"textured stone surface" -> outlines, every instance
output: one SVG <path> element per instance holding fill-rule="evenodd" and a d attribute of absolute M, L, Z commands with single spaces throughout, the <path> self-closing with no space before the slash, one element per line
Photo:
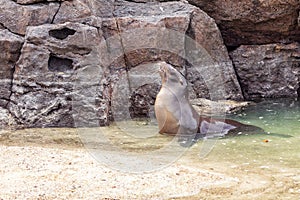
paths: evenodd
<path fill-rule="evenodd" d="M 53 2 L 58 2 L 67 1 L 69 0 L 12 0 L 15 2 L 19 4 L 25 5 L 37 3 Z"/>
<path fill-rule="evenodd" d="M 230 54 L 232 58 L 246 98 L 249 99 L 258 98 L 295 97 L 299 96 L 300 70 L 300 47 L 299 43 L 292 43 L 287 45 L 279 44 L 259 45 L 241 46 Z"/>
<path fill-rule="evenodd" d="M 93 25 L 94 26 L 100 25 L 98 24 L 97 24 L 97 18 L 104 17 L 113 17 L 114 1 L 115 0 L 99 0 L 95 1 L 87 0 L 73 0 L 71 1 L 66 1 L 62 2 L 61 6 L 56 16 L 55 15 L 54 23 L 62 23 L 71 21 L 82 22 Z M 103 19 L 98 19 L 99 20 L 101 21 Z"/>
<path fill-rule="evenodd" d="M 7 125 L 8 111 L 7 110 L 2 108 L 1 106 L 0 108 L 0 129 L 5 128 L 3 127 L 7 127 Z M 1 129 L 0 131 L 1 132 Z M 0 134 L 1 136 L 1 133 Z"/>
<path fill-rule="evenodd" d="M 59 3 L 40 4 L 26 5 L 27 6 L 20 5 L 10 0 L 0 0 L 0 24 L 7 28 L 11 31 L 18 34 L 25 35 L 25 33 L 27 26 L 32 26 L 39 25 L 47 23 L 51 23 L 59 7 Z"/>
<path fill-rule="evenodd" d="M 300 12 L 299 10 L 298 23 L 298 29 L 300 26 Z"/>
<path fill-rule="evenodd" d="M 230 114 L 235 113 L 244 109 L 252 104 L 252 102 L 242 101 L 227 100 L 211 101 L 207 99 L 201 98 L 191 99 L 191 103 L 195 110 L 202 115 L 204 115 L 211 116 L 209 115 L 217 116 L 221 116 L 225 114 Z"/>
<path fill-rule="evenodd" d="M 0 30 L 0 84 L 0 107 L 6 107 L 7 104 L 9 100 L 11 93 L 12 81 L 15 64 L 17 61 L 19 57 L 23 42 L 24 39 L 21 37 L 12 33 L 7 30 Z"/>
<path fill-rule="evenodd" d="M 193 87 L 198 97 L 210 98 L 214 100 L 221 99 L 243 99 L 243 98 L 239 84 L 237 81 L 235 74 L 231 61 L 228 56 L 227 51 L 224 45 L 220 32 L 213 19 L 200 10 L 198 10 L 191 15 L 190 26 L 187 34 L 198 44 L 202 47 L 196 46 L 196 52 L 203 47 L 207 53 L 211 60 L 208 64 L 213 64 L 214 67 L 205 66 L 205 68 L 195 71 L 193 67 L 187 74 L 187 77 L 190 82 L 193 83 Z M 217 97 L 213 97 L 215 92 L 218 88 L 222 88 L 220 92 L 224 94 L 218 95 L 222 98 Z M 191 52 L 187 52 L 188 55 L 194 54 Z M 192 50 L 194 49 L 189 47 L 187 48 Z M 195 59 L 199 59 L 197 55 Z M 203 58 L 204 60 L 207 58 Z M 206 55 L 199 55 L 202 56 Z"/>
<path fill-rule="evenodd" d="M 133 39 L 122 38 L 125 46 L 126 58 L 127 63 L 131 66 L 147 61 L 153 62 L 154 61 L 163 60 L 168 62 L 175 66 L 184 66 L 183 58 L 192 64 L 192 67 L 187 69 L 188 81 L 193 84 L 193 87 L 199 97 L 205 97 L 209 98 L 205 81 L 207 77 L 219 75 L 220 78 L 216 81 L 221 87 L 214 87 L 224 89 L 224 98 L 230 98 L 241 99 L 242 97 L 239 85 L 236 79 L 232 64 L 229 58 L 220 33 L 213 19 L 200 10 L 187 4 L 176 2 L 169 2 L 160 4 L 135 4 L 133 3 L 121 4 L 115 8 L 114 16 L 118 16 L 117 20 L 118 26 L 121 31 L 145 29 L 151 36 L 151 27 L 157 27 L 161 30 L 168 29 L 169 31 L 161 31 L 161 35 L 159 35 L 160 32 L 154 29 L 152 35 L 156 35 L 156 38 L 147 37 L 145 33 L 139 46 L 154 47 L 157 49 L 166 51 L 149 50 L 139 49 L 135 51 L 126 50 L 126 47 L 133 43 L 137 43 L 137 41 Z M 212 74 L 209 74 L 209 70 L 201 74 L 200 72 L 210 67 L 207 65 L 216 65 L 217 70 L 212 70 Z M 138 35 L 142 34 L 138 31 L 131 34 Z M 197 80 L 202 76 L 203 80 Z M 189 35 L 187 39 L 185 35 Z M 194 54 L 198 57 L 193 57 Z"/>
<path fill-rule="evenodd" d="M 175 1 L 181 1 L 179 0 L 123 0 L 125 1 L 132 2 L 141 3 L 145 3 L 154 2 L 152 3 L 156 2 L 160 2 Z"/>
<path fill-rule="evenodd" d="M 201 72 L 206 68 L 210 68 L 203 76 L 206 78 L 220 76 L 217 80 L 210 80 L 210 84 L 216 86 L 212 89 L 220 90 L 224 90 L 223 97 L 241 99 L 242 95 L 230 60 L 219 31 L 213 20 L 200 10 L 187 4 L 170 2 L 162 4 L 140 4 L 121 2 L 117 2 L 114 12 L 115 18 L 101 20 L 94 18 L 93 24 L 98 24 L 101 29 L 106 40 L 106 44 L 108 55 L 103 64 L 109 68 L 104 68 L 104 72 L 100 82 L 100 89 L 98 102 L 100 121 L 100 125 L 105 125 L 114 118 L 120 118 L 125 119 L 128 117 L 147 116 L 151 102 L 155 96 L 154 92 L 152 96 L 144 96 L 146 88 L 150 85 L 156 87 L 161 83 L 159 81 L 153 85 L 153 81 L 144 84 L 142 80 L 134 89 L 132 83 L 136 79 L 128 76 L 133 72 L 142 77 L 151 71 L 151 76 L 158 75 L 158 71 L 153 71 L 154 67 L 148 66 L 147 68 L 141 67 L 146 63 L 153 63 L 161 61 L 166 61 L 175 66 L 179 66 L 190 76 L 187 76 L 193 89 L 199 91 L 194 93 L 201 97 L 210 97 L 206 84 L 208 83 L 198 79 L 194 80 L 192 76 L 201 76 Z M 209 58 L 210 63 L 206 63 L 206 58 L 197 58 L 194 66 L 185 69 L 185 59 L 195 59 L 187 56 L 185 50 L 195 50 L 187 44 L 186 34 L 189 34 L 194 43 L 199 43 L 206 53 Z M 122 89 L 118 88 L 120 84 L 123 80 L 125 84 L 130 83 L 129 89 L 124 85 Z M 128 113 L 126 116 L 118 117 L 118 113 Z M 120 99 L 126 99 L 131 98 L 131 102 L 124 102 Z M 200 87 L 193 83 L 201 83 Z M 111 101 L 117 104 L 113 107 Z M 194 21 L 190 16 L 195 16 Z M 82 21 L 83 17 L 76 20 Z M 125 107 L 123 111 L 120 107 Z M 144 103 L 149 100 L 150 103 Z M 189 55 L 194 53 L 188 52 Z"/>
<path fill-rule="evenodd" d="M 189 2 L 197 6 L 206 12 L 215 19 L 222 33 L 226 45 L 231 46 L 238 46 L 241 44 L 257 44 L 274 43 L 294 41 L 300 41 L 300 30 L 297 24 L 298 13 L 300 8 L 300 4 L 299 0 L 253 0 L 233 0 L 229 1 L 225 0 L 189 0 Z"/>
<path fill-rule="evenodd" d="M 99 43 L 100 38 L 99 33 L 96 28 L 80 24 L 68 23 L 57 25 L 44 25 L 28 28 L 26 36 L 26 41 L 22 49 L 21 55 L 16 67 L 11 99 L 9 106 L 10 111 L 21 125 L 32 127 L 36 126 L 40 127 L 45 126 L 73 126 L 74 122 L 72 116 L 72 107 L 73 93 L 80 94 L 80 88 L 76 87 L 77 74 L 89 67 L 97 67 L 99 63 L 97 52 L 92 48 L 94 43 Z M 81 84 L 91 84 L 87 81 L 83 80 Z M 90 87 L 85 87 L 86 90 Z"/>

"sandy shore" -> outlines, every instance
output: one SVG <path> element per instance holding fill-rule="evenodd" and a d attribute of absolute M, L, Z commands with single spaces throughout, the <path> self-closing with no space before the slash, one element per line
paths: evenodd
<path fill-rule="evenodd" d="M 38 198 L 45 199 L 166 199 L 176 197 L 195 195 L 203 188 L 236 182 L 236 179 L 221 174 L 210 172 L 205 170 L 188 167 L 177 163 L 161 171 L 143 174 L 126 174 L 115 171 L 94 160 L 84 149 L 73 149 L 73 150 L 27 146 L 26 147 L 8 146 L 0 146 L 1 153 L 0 170 L 1 179 L 0 182 L 1 186 L 0 193 L 1 198 L 6 199 L 34 199 Z"/>
<path fill-rule="evenodd" d="M 196 145 L 181 158 L 168 167 L 155 172 L 138 174 L 124 173 L 106 167 L 104 163 L 97 162 L 79 142 L 74 129 L 51 129 L 52 136 L 60 132 L 65 138 L 58 140 L 44 134 L 40 135 L 44 130 L 32 130 L 28 129 L 9 133 L 2 133 L 0 147 L 1 154 L 0 159 L 0 199 L 296 199 L 300 194 L 300 176 L 295 175 L 296 171 L 283 170 L 280 174 L 274 174 L 273 170 L 281 170 L 274 167 L 270 171 L 267 166 L 255 170 L 248 164 L 237 164 L 209 158 L 196 160 L 194 154 L 200 146 Z"/>

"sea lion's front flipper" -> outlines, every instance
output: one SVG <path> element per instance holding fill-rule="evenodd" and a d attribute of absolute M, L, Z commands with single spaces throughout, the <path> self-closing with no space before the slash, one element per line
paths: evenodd
<path fill-rule="evenodd" d="M 203 120 L 200 125 L 200 132 L 201 134 L 217 136 L 222 136 L 226 135 L 229 131 L 236 128 L 237 127 L 230 124 L 221 121 L 217 121 L 209 122 L 205 120 Z"/>
<path fill-rule="evenodd" d="M 155 113 L 158 124 L 159 129 L 159 133 L 163 133 L 163 128 L 166 122 L 166 118 L 167 118 L 165 110 L 162 106 L 157 106 L 156 104 L 155 109 Z"/>
<path fill-rule="evenodd" d="M 176 135 L 178 132 L 179 125 L 179 121 L 174 117 L 172 113 L 169 112 L 166 108 L 162 106 L 156 105 L 155 108 L 155 112 L 158 123 L 159 129 L 159 133 L 163 134 Z"/>

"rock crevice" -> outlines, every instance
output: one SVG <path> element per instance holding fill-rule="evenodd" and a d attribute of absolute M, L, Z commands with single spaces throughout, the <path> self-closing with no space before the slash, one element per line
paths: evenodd
<path fill-rule="evenodd" d="M 51 19 L 51 24 L 54 24 L 55 19 L 61 8 L 62 3 L 61 2 L 57 2 L 59 3 L 59 6 L 53 16 L 52 21 Z"/>

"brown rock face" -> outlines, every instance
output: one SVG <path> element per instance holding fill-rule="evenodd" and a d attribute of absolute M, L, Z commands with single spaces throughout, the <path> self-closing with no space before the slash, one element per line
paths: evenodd
<path fill-rule="evenodd" d="M 242 97 L 239 86 L 234 73 L 231 62 L 229 58 L 220 33 L 213 19 L 200 10 L 187 4 L 176 2 L 169 2 L 158 4 L 138 4 L 128 3 L 117 6 L 113 15 L 118 16 L 117 20 L 118 28 L 122 31 L 152 27 L 157 27 L 164 29 L 175 31 L 179 33 L 173 41 L 169 40 L 173 33 L 167 33 L 170 37 L 157 37 L 162 40 L 155 41 L 157 49 L 166 49 L 176 55 L 170 55 L 170 53 L 151 51 L 138 51 L 126 53 L 126 58 L 129 64 L 133 66 L 139 63 L 147 61 L 149 62 L 163 60 L 168 62 L 175 66 L 185 66 L 181 58 L 183 57 L 188 60 L 193 60 L 202 59 L 201 63 L 189 63 L 194 66 L 186 68 L 187 78 L 198 96 L 210 98 L 207 86 L 208 77 L 217 76 L 219 70 L 210 73 L 209 65 L 217 65 L 217 68 L 223 73 L 220 74 L 220 88 L 225 86 L 225 90 L 224 98 L 230 98 L 241 99 Z M 144 37 L 143 42 L 140 46 L 144 46 L 148 44 L 154 44 L 150 37 Z M 201 48 L 205 49 L 206 55 L 198 54 Z M 210 62 L 205 61 L 207 55 Z M 135 42 L 128 39 L 129 43 Z M 185 38 L 187 34 L 190 38 Z M 205 72 L 198 74 L 203 70 Z"/>
<path fill-rule="evenodd" d="M 20 5 L 10 0 L 0 0 L 0 24 L 9 29 L 11 32 L 16 33 L 21 35 L 25 35 L 26 28 L 29 26 L 39 25 L 52 22 L 53 18 L 59 7 L 59 3 L 39 4 L 28 5 L 24 6 L 25 5 Z"/>
<path fill-rule="evenodd" d="M 259 45 L 241 46 L 230 54 L 232 58 L 239 78 L 243 89 L 244 95 L 247 99 L 281 97 L 299 97 L 300 69 L 300 47 L 299 43 L 292 43 L 287 45 L 279 44 Z"/>
<path fill-rule="evenodd" d="M 282 42 L 286 43 L 292 41 L 300 41 L 300 29 L 297 25 L 297 19 L 299 15 L 300 4 L 299 0 L 253 0 L 233 0 L 229 1 L 225 0 L 189 0 L 189 2 L 197 6 L 206 12 L 215 19 L 222 33 L 226 46 L 238 46 L 242 44 L 256 44 L 277 43 Z"/>
<path fill-rule="evenodd" d="M 15 64 L 19 58 L 23 42 L 23 38 L 10 32 L 6 30 L 0 30 L 0 53 L 1 51 L 0 58 L 0 107 L 6 107 L 7 104 L 9 100 L 11 93 L 12 81 L 14 70 Z"/>
<path fill-rule="evenodd" d="M 28 27 L 26 35 L 26 40 L 22 49 L 21 56 L 17 63 L 15 71 L 11 99 L 8 107 L 10 111 L 15 117 L 20 125 L 27 127 L 62 126 L 74 126 L 72 102 L 76 103 L 78 99 L 86 98 L 80 95 L 86 95 L 93 90 L 93 84 L 82 77 L 81 84 L 84 89 L 80 88 L 76 83 L 77 80 L 76 75 L 82 71 L 88 66 L 100 66 L 97 52 L 92 48 L 95 43 L 100 43 L 100 35 L 96 28 L 80 24 L 72 23 L 56 25 L 44 25 L 33 27 Z"/>
<path fill-rule="evenodd" d="M 298 29 L 300 26 L 300 12 L 299 10 L 298 23 Z"/>
<path fill-rule="evenodd" d="M 221 35 L 213 19 L 200 10 L 192 6 L 181 3 L 168 2 L 163 4 L 146 4 L 122 3 L 116 6 L 114 13 L 116 26 L 113 30 L 117 30 L 117 33 L 125 33 L 120 36 L 120 44 L 110 46 L 122 46 L 124 53 L 125 66 L 129 74 L 134 70 L 139 70 L 135 73 L 143 75 L 145 71 L 151 71 L 151 67 L 147 68 L 140 67 L 143 63 L 152 62 L 165 61 L 183 70 L 196 95 L 202 97 L 212 98 L 212 90 L 224 90 L 223 98 L 232 98 L 239 99 L 243 98 L 230 60 L 225 47 L 222 41 Z M 149 104 L 144 101 L 152 102 L 154 95 L 145 95 L 145 88 L 154 83 L 150 83 L 138 85 L 131 95 L 130 110 L 132 111 L 131 116 L 135 117 L 148 115 L 144 110 L 149 110 Z M 192 60 L 192 63 L 185 68 L 185 60 Z M 201 50 L 195 47 L 201 47 L 206 54 L 200 54 Z M 110 38 L 111 34 L 107 31 L 106 37 Z M 134 80 L 129 79 L 128 82 L 134 82 Z M 214 88 L 207 86 L 212 85 L 213 81 Z M 211 76 L 217 78 L 212 80 Z M 194 63 L 193 60 L 199 60 Z M 188 35 L 189 39 L 185 36 Z"/>
<path fill-rule="evenodd" d="M 113 17 L 113 13 L 114 5 L 115 0 L 92 0 L 94 1 L 88 0 L 74 0 L 70 1 L 66 1 L 62 2 L 59 11 L 56 15 L 54 21 L 54 23 L 75 22 L 80 22 L 90 24 L 94 26 L 100 25 L 96 23 L 100 20 L 101 22 L 102 20 L 98 18 Z"/>

